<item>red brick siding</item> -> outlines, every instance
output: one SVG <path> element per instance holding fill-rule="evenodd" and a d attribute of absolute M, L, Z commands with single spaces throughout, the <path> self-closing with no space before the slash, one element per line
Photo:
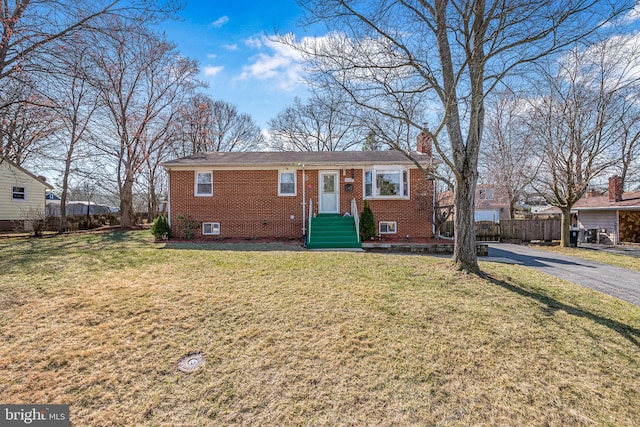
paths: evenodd
<path fill-rule="evenodd" d="M 170 219 L 174 235 L 178 236 L 179 217 L 187 217 L 198 222 L 220 222 L 220 235 L 203 237 L 220 238 L 302 238 L 302 171 L 297 171 L 297 193 L 295 197 L 278 195 L 278 170 L 256 171 L 245 170 L 225 171 L 214 170 L 213 175 L 213 197 L 194 197 L 194 171 L 170 171 Z M 410 170 L 410 200 L 369 200 L 377 223 L 381 221 L 396 221 L 398 232 L 396 237 L 403 238 L 408 235 L 412 238 L 432 238 L 432 184 L 424 180 L 424 175 L 418 170 Z M 340 213 L 351 212 L 351 199 L 355 197 L 360 213 L 363 207 L 363 169 L 354 169 L 353 192 L 345 192 L 345 179 L 351 177 L 351 168 L 339 170 L 340 182 Z M 317 170 L 305 170 L 306 179 L 306 212 L 308 216 L 308 200 L 313 199 L 314 212 L 318 209 L 318 183 L 319 174 Z M 201 237 L 201 226 L 196 230 L 195 237 Z"/>
<path fill-rule="evenodd" d="M 397 221 L 397 233 L 381 236 L 386 239 L 398 238 L 403 240 L 408 234 L 411 239 L 433 238 L 432 220 L 433 216 L 433 187 L 432 182 L 426 181 L 423 173 L 417 169 L 411 169 L 409 178 L 410 200 L 400 199 L 391 200 L 369 199 L 370 204 L 378 231 L 380 221 Z M 356 197 L 359 212 L 361 212 L 364 205 L 363 196 L 363 170 L 356 170 L 353 197 L 342 198 L 343 211 L 350 211 L 350 199 Z M 340 176 L 342 182 L 344 177 Z"/>

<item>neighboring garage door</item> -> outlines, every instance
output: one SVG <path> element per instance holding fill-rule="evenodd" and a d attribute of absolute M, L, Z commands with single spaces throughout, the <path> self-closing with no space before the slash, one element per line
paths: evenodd
<path fill-rule="evenodd" d="M 617 211 L 586 211 L 580 210 L 578 213 L 578 221 L 581 228 L 588 229 L 597 229 L 598 231 L 601 243 L 618 243 L 617 232 Z"/>

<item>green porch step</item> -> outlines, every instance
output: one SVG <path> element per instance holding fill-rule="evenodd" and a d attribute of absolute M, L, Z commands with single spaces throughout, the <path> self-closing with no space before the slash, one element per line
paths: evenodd
<path fill-rule="evenodd" d="M 330 248 L 361 248 L 356 231 L 355 222 L 353 217 L 345 217 L 338 215 L 330 215 L 323 214 L 315 216 L 311 221 L 310 239 L 307 242 L 307 248 L 311 249 Z"/>

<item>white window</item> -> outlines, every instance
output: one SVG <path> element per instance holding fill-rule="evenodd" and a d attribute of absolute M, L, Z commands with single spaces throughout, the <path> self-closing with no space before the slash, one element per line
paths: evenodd
<path fill-rule="evenodd" d="M 489 188 L 487 189 L 479 189 L 479 199 L 482 200 L 493 200 L 494 196 L 494 192 L 493 189 Z"/>
<path fill-rule="evenodd" d="M 26 199 L 26 188 L 24 187 L 13 187 L 12 190 L 12 200 L 17 201 L 25 201 Z"/>
<path fill-rule="evenodd" d="M 206 222 L 202 223 L 202 234 L 205 235 L 219 235 L 220 233 L 220 223 L 218 222 Z"/>
<path fill-rule="evenodd" d="M 196 172 L 195 189 L 195 196 L 213 196 L 213 181 L 212 172 Z"/>
<path fill-rule="evenodd" d="M 297 175 L 295 171 L 279 171 L 278 194 L 280 196 L 296 196 L 296 175 Z"/>
<path fill-rule="evenodd" d="M 395 167 L 375 168 L 365 171 L 364 190 L 365 194 L 365 198 L 407 198 L 409 194 L 408 172 L 401 167 Z"/>
<path fill-rule="evenodd" d="M 379 224 L 379 234 L 396 234 L 397 232 L 397 224 L 396 222 L 388 221 L 380 221 Z"/>

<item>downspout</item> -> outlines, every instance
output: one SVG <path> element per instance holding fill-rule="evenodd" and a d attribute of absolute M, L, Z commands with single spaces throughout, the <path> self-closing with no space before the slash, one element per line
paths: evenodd
<path fill-rule="evenodd" d="M 167 214 L 168 224 L 170 228 L 171 226 L 171 205 L 170 201 L 171 197 L 171 191 L 170 176 L 170 172 L 171 171 L 167 170 L 167 181 L 168 185 L 167 200 Z"/>
<path fill-rule="evenodd" d="M 620 234 L 619 230 L 620 226 L 620 210 L 618 210 L 620 209 L 616 210 L 616 220 L 614 236 L 615 241 L 614 242 L 615 245 L 621 244 L 620 238 Z"/>
<path fill-rule="evenodd" d="M 304 163 L 300 164 L 300 162 L 298 165 L 302 166 L 302 178 L 301 176 L 302 184 L 302 229 L 303 237 L 306 237 L 306 231 L 307 233 L 306 224 L 306 190 L 305 167 Z"/>
<path fill-rule="evenodd" d="M 440 237 L 441 236 L 436 236 L 436 228 L 435 224 L 436 220 L 436 183 L 435 179 L 431 181 L 432 187 L 432 236 L 436 239 Z"/>

